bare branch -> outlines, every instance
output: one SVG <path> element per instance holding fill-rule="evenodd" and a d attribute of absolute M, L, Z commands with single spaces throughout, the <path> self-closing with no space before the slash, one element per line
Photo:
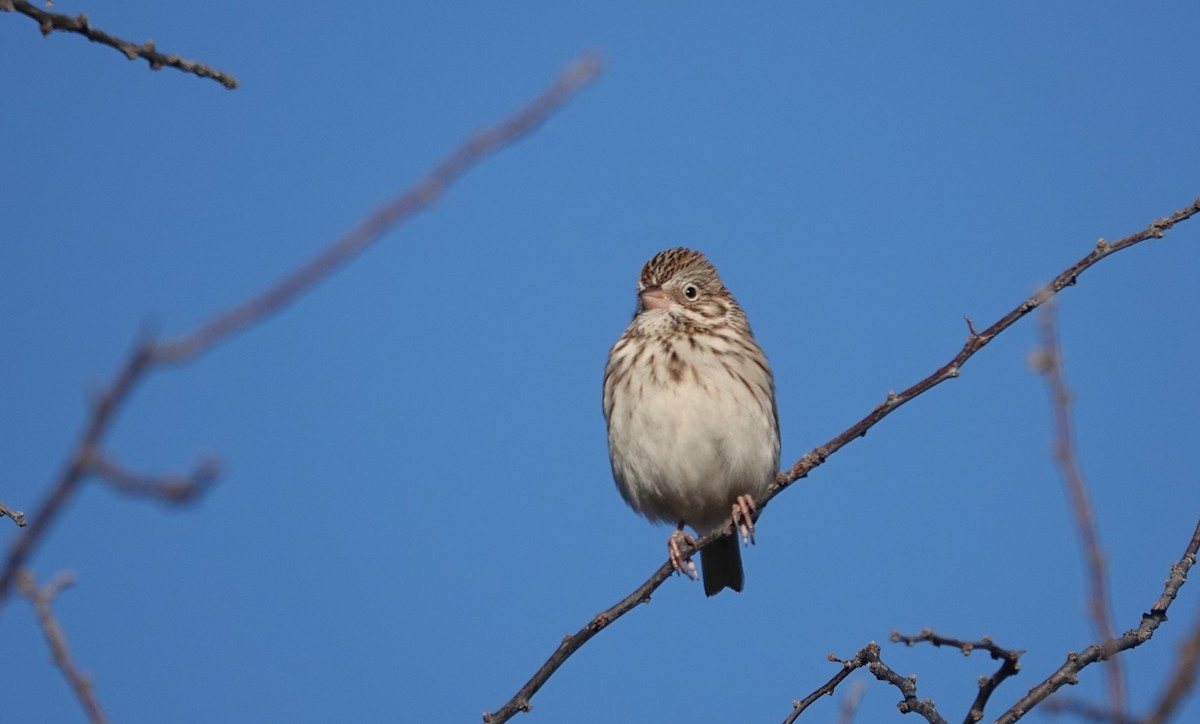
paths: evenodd
<path fill-rule="evenodd" d="M 842 669 L 835 676 L 803 699 L 798 701 L 793 701 L 793 710 L 785 720 L 783 724 L 793 724 L 804 711 L 821 696 L 832 695 L 837 686 L 855 670 L 865 666 L 870 662 L 868 655 L 872 650 L 877 658 L 879 650 L 878 644 L 871 642 L 865 647 L 859 650 L 853 658 L 846 660 L 839 660 L 832 654 L 828 655 L 828 660 L 842 664 Z"/>
<path fill-rule="evenodd" d="M 483 714 L 483 721 L 487 724 L 496 724 L 507 721 L 518 712 L 528 712 L 531 708 L 530 699 L 566 660 L 589 640 L 612 622 L 641 603 L 649 603 L 651 595 L 673 572 L 673 566 L 668 562 L 662 566 L 644 583 L 632 593 L 602 613 L 598 614 L 574 634 L 565 636 L 555 651 L 520 690 L 497 711 Z"/>
<path fill-rule="evenodd" d="M 61 573 L 40 589 L 36 585 L 34 574 L 28 569 L 22 569 L 17 576 L 17 585 L 22 594 L 26 596 L 33 607 L 51 651 L 54 662 L 64 675 L 90 720 L 94 724 L 103 724 L 106 720 L 92 689 L 91 680 L 76 667 L 69 654 L 65 636 L 50 606 L 58 593 L 75 582 L 75 574 L 68 572 Z"/>
<path fill-rule="evenodd" d="M 1139 625 L 1119 637 L 1089 646 L 1080 653 L 1069 652 L 1066 662 L 1048 678 L 1033 688 L 997 720 L 995 724 L 1013 724 L 1050 695 L 1063 686 L 1077 684 L 1079 672 L 1088 666 L 1125 650 L 1137 647 L 1149 640 L 1160 625 L 1167 620 L 1167 611 L 1187 577 L 1188 571 L 1196 563 L 1197 551 L 1200 547 L 1200 521 L 1198 521 L 1190 541 L 1181 559 L 1173 565 L 1162 594 L 1147 613 L 1143 614 Z"/>
<path fill-rule="evenodd" d="M 38 21 L 43 37 L 54 31 L 77 33 L 94 42 L 109 46 L 119 51 L 131 60 L 140 57 L 146 60 L 153 71 L 169 66 L 202 78 L 211 78 L 231 90 L 238 87 L 238 81 L 231 75 L 194 61 L 183 59 L 176 55 L 159 53 L 153 41 L 149 40 L 140 45 L 111 35 L 92 26 L 84 13 L 74 17 L 46 11 L 25 0 L 0 0 L 0 11 L 18 12 Z"/>
<path fill-rule="evenodd" d="M 9 508 L 8 506 L 1 502 L 0 503 L 0 517 L 7 517 L 13 520 L 16 525 L 20 527 L 23 527 L 27 525 L 23 512 Z"/>
<path fill-rule="evenodd" d="M 889 393 L 886 400 L 846 431 L 802 457 L 790 470 L 780 473 L 776 485 L 760 500 L 756 500 L 760 508 L 781 491 L 825 462 L 828 457 L 855 439 L 865 436 L 869 429 L 901 406 L 943 382 L 958 376 L 963 365 L 998 335 L 1063 289 L 1076 283 L 1078 276 L 1105 257 L 1151 238 L 1160 238 L 1173 226 L 1190 218 L 1200 212 L 1200 197 L 1190 205 L 1165 218 L 1156 220 L 1144 229 L 1110 244 L 1101 239 L 1091 252 L 1055 277 L 1053 281 L 980 333 L 971 332 L 967 341 L 957 355 L 932 374 L 899 394 Z M 702 539 L 703 545 L 709 541 Z"/>
<path fill-rule="evenodd" d="M 910 713 L 916 713 L 923 717 L 931 724 L 947 724 L 945 720 L 938 712 L 933 701 L 928 699 L 924 700 L 918 699 L 916 695 L 916 676 L 902 677 L 880 660 L 878 646 L 872 650 L 868 649 L 868 668 L 877 679 L 891 684 L 900 690 L 904 698 L 896 705 L 902 714 Z"/>
<path fill-rule="evenodd" d="M 958 649 L 965 655 L 969 655 L 975 650 L 980 649 L 988 651 L 992 659 L 1002 661 L 999 669 L 990 677 L 980 677 L 978 684 L 979 691 L 964 720 L 964 724 L 972 724 L 982 720 L 988 700 L 1002 682 L 1020 671 L 1019 658 L 1025 651 L 1005 649 L 997 645 L 986 636 L 977 641 L 968 641 L 940 635 L 930 629 L 926 629 L 916 636 L 905 636 L 893 631 L 890 640 L 911 646 L 918 643 L 927 642 L 936 647 L 949 646 Z"/>
<path fill-rule="evenodd" d="M 801 701 L 793 702 L 793 710 L 785 720 L 783 724 L 792 724 L 806 708 L 823 695 L 831 695 L 836 687 L 856 669 L 865 667 L 879 680 L 895 686 L 903 694 L 903 700 L 896 705 L 901 713 L 917 713 L 932 724 L 946 724 L 945 720 L 937 711 L 933 701 L 919 699 L 916 695 L 916 676 L 902 677 L 881 661 L 879 644 L 872 642 L 858 651 L 852 659 L 842 661 L 831 655 L 827 658 L 843 665 L 843 670 Z"/>
<path fill-rule="evenodd" d="M 1161 238 L 1169 228 L 1200 213 L 1200 197 L 1192 204 L 1112 244 L 1100 241 L 1089 254 L 1061 273 L 1047 286 L 1026 300 L 981 333 L 972 333 L 958 354 L 935 372 L 899 394 L 889 393 L 885 401 L 844 432 L 806 454 L 787 471 L 779 473 L 776 483 L 754 503 L 760 512 L 771 499 L 824 462 L 830 456 L 855 439 L 865 436 L 866 432 L 890 413 L 944 381 L 958 376 L 962 365 L 998 335 L 1065 287 L 1074 285 L 1079 275 L 1103 258 L 1151 238 Z M 597 616 L 574 635 L 567 636 L 551 656 L 513 697 L 497 711 L 483 714 L 483 721 L 488 724 L 507 721 L 518 712 L 530 710 L 529 699 L 564 661 L 600 630 L 641 603 L 649 601 L 649 595 L 671 575 L 674 566 L 668 561 L 655 571 L 647 581 L 619 603 Z M 697 552 L 717 539 L 727 535 L 736 535 L 735 523 L 731 519 L 722 526 L 698 538 L 693 546 L 681 545 L 684 558 L 689 559 Z"/>
<path fill-rule="evenodd" d="M 1056 330 L 1053 300 L 1047 300 L 1040 315 L 1039 326 L 1043 347 L 1035 354 L 1034 366 L 1046 381 L 1051 399 L 1054 429 L 1054 455 L 1065 485 L 1083 550 L 1088 581 L 1088 611 L 1097 637 L 1105 641 L 1113 639 L 1115 632 L 1106 563 L 1087 486 L 1077 454 L 1070 407 L 1071 402 L 1063 368 L 1061 347 Z M 1127 709 L 1123 670 L 1119 658 L 1110 658 L 1106 669 L 1110 709 L 1115 716 L 1121 717 Z"/>
<path fill-rule="evenodd" d="M 142 380 L 156 367 L 190 361 L 235 333 L 262 320 L 313 287 L 362 250 L 441 196 L 449 185 L 489 155 L 528 135 L 586 85 L 598 77 L 603 66 L 597 57 L 587 56 L 575 61 L 534 100 L 497 125 L 470 137 L 412 188 L 377 210 L 336 242 L 266 292 L 222 314 L 192 332 L 160 344 L 147 339 L 137 343 L 109 385 L 96 398 L 82 432 L 65 466 L 22 534 L 10 545 L 0 576 L 0 604 L 8 596 L 17 570 L 24 565 L 55 519 L 89 473 L 95 472 L 96 452 L 119 410 Z"/>

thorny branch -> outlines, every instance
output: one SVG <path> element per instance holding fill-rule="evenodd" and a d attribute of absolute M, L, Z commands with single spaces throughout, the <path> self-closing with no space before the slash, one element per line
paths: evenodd
<path fill-rule="evenodd" d="M 1051 398 L 1054 427 L 1054 454 L 1065 485 L 1083 550 L 1088 583 L 1088 610 L 1097 638 L 1107 641 L 1115 635 L 1106 563 L 1087 486 L 1077 454 L 1070 407 L 1070 395 L 1063 370 L 1062 353 L 1058 338 L 1052 301 L 1047 301 L 1040 316 L 1038 324 L 1043 344 L 1033 359 L 1035 368 L 1046 380 Z M 1119 658 L 1111 658 L 1106 669 L 1110 709 L 1118 718 L 1127 710 L 1123 671 Z"/>
<path fill-rule="evenodd" d="M 442 196 L 447 187 L 488 156 L 529 134 L 600 74 L 603 65 L 596 56 L 583 56 L 572 63 L 539 96 L 498 124 L 471 136 L 414 186 L 375 211 L 320 253 L 262 294 L 236 306 L 189 333 L 163 342 L 139 340 L 109 386 L 97 396 L 83 429 L 65 467 L 51 487 L 49 493 L 31 517 L 31 523 L 9 548 L 0 576 L 0 605 L 6 599 L 18 570 L 23 566 L 60 512 L 90 474 L 99 474 L 116 487 L 166 495 L 177 488 L 163 487 L 164 480 L 130 475 L 104 459 L 100 445 L 120 409 L 140 382 L 155 368 L 191 361 L 239 331 L 266 318 L 306 292 L 389 231 Z M 212 471 L 203 464 L 191 480 L 204 480 Z"/>
<path fill-rule="evenodd" d="M 46 11 L 25 0 L 0 0 L 0 11 L 18 12 L 38 21 L 43 37 L 54 31 L 69 32 L 80 34 L 92 41 L 115 48 L 131 60 L 140 57 L 146 60 L 153 71 L 169 66 L 204 78 L 211 78 L 231 90 L 238 87 L 238 81 L 231 75 L 194 61 L 183 59 L 176 55 L 159 53 L 151 39 L 140 45 L 109 34 L 92 26 L 87 16 L 82 14 L 75 17 Z"/>
<path fill-rule="evenodd" d="M 1146 228 L 1112 243 L 1100 240 L 1091 252 L 1055 277 L 1053 281 L 980 333 L 976 332 L 973 324 L 968 319 L 969 335 L 961 350 L 947 363 L 927 377 L 900 393 L 889 393 L 884 401 L 861 420 L 828 442 L 807 453 L 788 470 L 778 474 L 776 483 L 754 503 L 760 512 L 767 503 L 797 480 L 805 476 L 850 442 L 865 435 L 869 429 L 900 407 L 945 381 L 957 377 L 963 365 L 998 335 L 1062 290 L 1075 284 L 1079 275 L 1105 257 L 1149 239 L 1163 237 L 1166 231 L 1200 212 L 1200 197 L 1192 204 L 1150 224 Z M 549 658 L 508 702 L 495 711 L 483 713 L 484 724 L 494 724 L 507 721 L 517 713 L 531 710 L 530 699 L 571 655 L 603 628 L 641 603 L 649 603 L 650 595 L 673 573 L 672 563 L 667 561 L 633 592 L 588 622 L 578 632 L 566 636 Z M 687 559 L 718 538 L 736 533 L 733 520 L 729 520 L 721 527 L 698 538 L 694 546 L 683 551 Z"/>
<path fill-rule="evenodd" d="M 29 599 L 38 619 L 55 663 L 62 672 L 93 724 L 102 724 L 106 719 L 93 693 L 90 679 L 77 668 L 70 657 L 65 636 L 51 608 L 51 604 L 59 592 L 75 583 L 75 575 L 69 572 L 61 573 L 40 589 L 36 585 L 34 574 L 28 569 L 21 569 L 17 576 L 17 585 L 21 593 Z"/>

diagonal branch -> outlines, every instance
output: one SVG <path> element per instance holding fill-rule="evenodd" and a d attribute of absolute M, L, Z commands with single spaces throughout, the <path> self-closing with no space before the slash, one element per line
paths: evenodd
<path fill-rule="evenodd" d="M 597 78 L 603 66 L 598 58 L 586 55 L 570 64 L 543 92 L 511 116 L 469 138 L 418 183 L 356 225 L 340 239 L 259 296 L 233 308 L 188 334 L 160 343 L 147 340 L 138 341 L 109 386 L 97 396 L 77 443 L 70 453 L 66 465 L 31 518 L 30 524 L 9 548 L 0 573 L 0 605 L 8 595 L 19 567 L 24 565 L 53 522 L 94 467 L 100 445 L 122 405 L 127 401 L 136 387 L 154 368 L 191 361 L 237 332 L 258 323 L 316 285 L 385 234 L 441 197 L 448 186 L 485 158 L 531 133 L 584 87 Z"/>
<path fill-rule="evenodd" d="M 1200 213 L 1200 197 L 1191 204 L 1165 218 L 1154 221 L 1146 228 L 1110 244 L 1102 239 L 1089 254 L 1059 274 L 1050 284 L 1020 304 L 981 333 L 976 332 L 973 324 L 968 319 L 969 337 L 962 349 L 947 363 L 926 378 L 900 393 L 889 393 L 886 400 L 861 420 L 825 444 L 807 453 L 788 470 L 780 473 L 776 482 L 756 503 L 759 511 L 775 496 L 825 462 L 827 458 L 855 439 L 865 436 L 868 430 L 898 408 L 943 382 L 958 376 L 962 365 L 998 335 L 1063 289 L 1076 283 L 1077 277 L 1101 259 L 1151 238 L 1160 238 L 1173 226 Z M 649 579 L 624 599 L 590 621 L 575 634 L 567 636 L 551 656 L 515 695 L 498 710 L 483 715 L 484 723 L 491 724 L 506 721 L 520 711 L 529 711 L 529 699 L 569 657 L 603 628 L 641 603 L 649 602 L 649 597 L 673 572 L 672 564 L 668 561 L 658 568 Z M 687 559 L 720 537 L 736 533 L 735 523 L 730 519 L 725 525 L 698 538 L 694 546 L 680 545 Z"/>
<path fill-rule="evenodd" d="M 1078 276 L 1096 263 L 1110 255 L 1152 238 L 1162 238 L 1167 230 L 1200 212 L 1200 197 L 1191 204 L 1165 218 L 1156 220 L 1144 229 L 1111 243 L 1101 239 L 1090 253 L 1055 277 L 1053 281 L 1024 301 L 981 333 L 976 333 L 973 325 L 968 318 L 969 336 L 961 350 L 951 360 L 929 376 L 900 393 L 889 393 L 885 401 L 864 418 L 836 437 L 806 454 L 791 469 L 780 474 L 777 484 L 758 503 L 764 504 L 791 484 L 825 462 L 828 457 L 855 439 L 865 436 L 868 430 L 896 409 L 941 383 L 959 376 L 961 368 L 967 361 L 1002 332 L 1065 288 L 1076 284 Z"/>
<path fill-rule="evenodd" d="M 1079 672 L 1091 664 L 1108 658 L 1122 651 L 1137 647 L 1149 640 L 1160 625 L 1167 620 L 1167 612 L 1187 577 L 1189 569 L 1196 563 L 1198 550 L 1200 546 L 1200 521 L 1198 521 L 1190 541 L 1181 559 L 1173 565 L 1162 594 L 1147 613 L 1143 614 L 1139 625 L 1118 637 L 1089 646 L 1080 653 L 1069 652 L 1066 662 L 1050 676 L 1032 689 L 997 720 L 995 724 L 1013 724 L 1046 698 L 1063 686 L 1077 684 Z"/>
<path fill-rule="evenodd" d="M 34 574 L 28 569 L 22 569 L 17 576 L 17 587 L 30 600 L 52 653 L 53 660 L 62 672 L 93 724 L 103 724 L 106 719 L 93 692 L 90 679 L 79 670 L 70 657 L 65 636 L 51 608 L 51 604 L 58 593 L 75 583 L 75 574 L 68 572 L 61 573 L 40 589 L 36 584 Z"/>
<path fill-rule="evenodd" d="M 1054 425 L 1054 454 L 1065 485 L 1083 550 L 1088 581 L 1088 610 L 1097 638 L 1110 641 L 1115 634 L 1106 563 L 1087 486 L 1077 454 L 1070 407 L 1070 395 L 1063 370 L 1062 353 L 1055 322 L 1053 302 L 1047 302 L 1038 320 L 1043 345 L 1034 358 L 1034 365 L 1046 381 L 1051 399 Z M 1114 716 L 1121 717 L 1127 711 L 1123 670 L 1119 658 L 1111 658 L 1106 669 L 1110 709 Z"/>
<path fill-rule="evenodd" d="M 152 40 L 139 45 L 109 34 L 92 26 L 87 16 L 82 14 L 75 17 L 43 10 L 25 0 L 0 0 L 0 11 L 18 12 L 38 21 L 43 37 L 54 31 L 69 32 L 80 34 L 92 41 L 115 48 L 131 60 L 138 57 L 145 59 L 153 71 L 169 66 L 204 78 L 211 78 L 231 90 L 238 87 L 238 81 L 231 75 L 194 61 L 183 59 L 176 55 L 159 53 Z"/>

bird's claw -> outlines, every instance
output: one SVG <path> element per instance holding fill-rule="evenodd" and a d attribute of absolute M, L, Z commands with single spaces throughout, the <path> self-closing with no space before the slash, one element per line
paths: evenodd
<path fill-rule="evenodd" d="M 751 545 L 755 543 L 754 532 L 754 514 L 757 510 L 752 495 L 739 495 L 732 506 L 732 517 L 736 531 L 740 534 L 744 544 Z"/>
<path fill-rule="evenodd" d="M 696 540 L 688 533 L 680 528 L 675 531 L 669 538 L 668 545 L 670 561 L 675 570 L 682 573 L 692 580 L 698 580 L 699 576 L 696 565 L 693 561 L 685 557 L 682 551 L 681 543 L 685 543 L 694 550 Z"/>

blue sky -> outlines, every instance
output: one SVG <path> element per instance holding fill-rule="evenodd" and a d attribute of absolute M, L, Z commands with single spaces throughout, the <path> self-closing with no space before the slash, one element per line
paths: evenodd
<path fill-rule="evenodd" d="M 666 533 L 627 510 L 611 481 L 599 397 L 605 354 L 629 320 L 640 266 L 659 249 L 685 244 L 706 252 L 745 308 L 776 372 L 785 467 L 950 358 L 965 340 L 964 313 L 986 326 L 1091 248 L 1187 205 L 1200 194 L 1194 4 L 773 3 L 747 13 L 712 3 L 613 4 L 586 10 L 551 4 L 368 6 L 63 2 L 54 9 L 235 74 L 239 90 L 136 62 L 73 35 L 42 38 L 27 17 L 0 16 L 0 105 L 9 131 L 0 158 L 7 184 L 0 200 L 0 501 L 32 512 L 78 433 L 89 393 L 109 380 L 139 329 L 180 334 L 279 277 L 420 176 L 464 137 L 516 109 L 582 51 L 602 53 L 605 75 L 534 135 L 476 168 L 441 201 L 285 311 L 191 365 L 154 375 L 137 392 L 108 438 L 108 450 L 132 469 L 181 471 L 209 453 L 224 462 L 223 481 L 197 505 L 176 510 L 91 485 L 70 506 L 32 562 L 41 578 L 69 568 L 80 581 L 55 604 L 75 655 L 113 721 L 471 721 L 506 702 L 566 634 L 628 593 L 664 561 Z M 870 640 L 952 720 L 960 720 L 991 660 L 885 643 L 891 630 L 992 638 L 1027 655 L 988 709 L 993 716 L 1091 641 L 1077 538 L 1049 450 L 1051 429 L 1045 386 L 1027 365 L 1037 329 L 1027 318 L 968 363 L 961 376 L 905 407 L 770 504 L 746 560 L 747 590 L 706 600 L 699 585 L 677 578 L 574 656 L 542 690 L 520 722 L 775 721 L 836 671 L 825 655 L 850 656 Z M 1188 540 L 1198 515 L 1194 459 L 1200 222 L 1105 260 L 1064 294 L 1058 311 L 1083 460 L 1110 563 L 1117 629 L 1134 627 Z M 0 619 L 6 721 L 82 721 L 23 601 L 9 601 Z M 1124 657 L 1135 712 L 1151 703 L 1200 607 L 1193 582 L 1151 643 Z M 858 721 L 895 721 L 898 692 L 871 680 Z M 1095 667 L 1068 694 L 1100 700 L 1104 672 Z M 834 721 L 837 700 L 822 700 L 802 721 Z M 17 529 L 0 520 L 0 545 L 10 546 Z"/>

